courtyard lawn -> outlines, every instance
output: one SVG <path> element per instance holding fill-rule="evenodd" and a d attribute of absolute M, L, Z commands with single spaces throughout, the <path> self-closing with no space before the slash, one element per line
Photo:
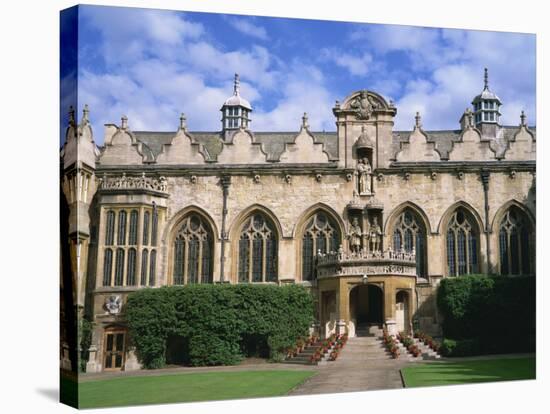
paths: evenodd
<path fill-rule="evenodd" d="M 286 395 L 289 391 L 313 375 L 316 371 L 302 370 L 273 370 L 269 371 L 245 371 L 190 373 L 153 376 L 148 375 L 83 382 L 79 385 L 80 408 L 91 408 L 116 406 L 218 400 L 244 398 L 269 397 Z"/>
<path fill-rule="evenodd" d="M 421 364 L 404 368 L 401 370 L 406 387 L 437 386 L 441 385 L 462 384 L 485 382 L 535 379 L 536 375 L 536 361 L 535 357 L 523 357 L 510 359 L 503 358 L 476 360 L 454 361 L 436 362 Z"/>

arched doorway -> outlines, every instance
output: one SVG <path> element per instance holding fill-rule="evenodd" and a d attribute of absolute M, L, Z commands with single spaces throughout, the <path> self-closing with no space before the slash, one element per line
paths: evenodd
<path fill-rule="evenodd" d="M 397 332 L 403 332 L 410 333 L 410 318 L 409 303 L 410 305 L 409 292 L 401 290 L 396 295 L 396 307 L 395 312 L 396 324 Z"/>
<path fill-rule="evenodd" d="M 373 325 L 382 326 L 384 319 L 384 314 L 383 307 L 384 303 L 383 294 L 383 290 L 378 286 L 370 284 L 360 285 L 352 289 L 350 293 L 350 313 L 352 321 L 354 321 L 356 331 L 366 328 Z"/>

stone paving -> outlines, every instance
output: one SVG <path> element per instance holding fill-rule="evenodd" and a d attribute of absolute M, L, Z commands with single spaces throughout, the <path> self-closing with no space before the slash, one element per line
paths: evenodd
<path fill-rule="evenodd" d="M 318 367 L 318 373 L 291 391 L 288 395 L 300 395 L 375 390 L 397 388 L 403 388 L 400 372 L 401 368 L 412 363 L 403 358 L 394 360 L 386 353 L 380 340 L 373 336 L 350 338 L 341 353 L 337 360 Z"/>

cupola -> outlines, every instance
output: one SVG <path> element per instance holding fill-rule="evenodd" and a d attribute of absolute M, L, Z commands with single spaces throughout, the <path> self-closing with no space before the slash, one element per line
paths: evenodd
<path fill-rule="evenodd" d="M 489 89 L 488 82 L 488 71 L 485 67 L 484 74 L 484 88 L 481 94 L 477 95 L 472 102 L 475 126 L 479 128 L 479 124 L 493 124 L 498 125 L 499 123 L 501 102 L 498 96 Z"/>
<path fill-rule="evenodd" d="M 234 84 L 234 90 L 233 95 L 226 100 L 221 109 L 222 113 L 222 130 L 225 131 L 236 130 L 240 128 L 248 129 L 249 124 L 251 120 L 250 120 L 249 116 L 252 111 L 252 107 L 248 101 L 240 96 L 240 86 L 239 75 L 235 73 Z"/>

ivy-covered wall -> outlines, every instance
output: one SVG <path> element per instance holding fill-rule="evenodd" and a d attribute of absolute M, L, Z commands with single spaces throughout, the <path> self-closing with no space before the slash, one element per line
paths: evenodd
<path fill-rule="evenodd" d="M 535 350 L 536 312 L 536 280 L 533 276 L 516 277 L 475 275 L 446 278 L 442 280 L 438 289 L 437 299 L 439 308 L 443 316 L 443 331 L 445 337 L 458 341 L 457 345 L 460 350 L 461 341 L 466 341 L 467 351 L 459 352 L 468 354 L 514 352 L 526 352 Z"/>
<path fill-rule="evenodd" d="M 185 343 L 186 361 L 192 366 L 219 365 L 231 365 L 239 362 L 246 351 L 243 343 L 249 343 L 251 338 L 260 338 L 267 343 L 271 359 L 276 360 L 280 358 L 283 350 L 294 344 L 298 337 L 306 335 L 313 320 L 314 310 L 312 296 L 306 288 L 296 285 L 281 286 L 265 285 L 202 285 L 171 286 L 154 289 L 143 289 L 131 294 L 128 299 L 126 313 L 129 331 L 139 359 L 145 368 L 160 368 L 166 363 L 166 351 L 168 340 L 174 337 L 183 338 Z"/>

